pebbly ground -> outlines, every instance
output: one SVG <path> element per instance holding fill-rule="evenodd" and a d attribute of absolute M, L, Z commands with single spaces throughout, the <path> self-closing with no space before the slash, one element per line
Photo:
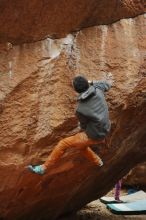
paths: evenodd
<path fill-rule="evenodd" d="M 69 217 L 69 216 L 65 218 L 61 218 L 60 220 L 146 220 L 146 215 L 117 215 L 110 212 L 106 207 L 106 205 L 101 202 L 99 201 L 101 200 L 95 200 L 88 204 L 79 211 L 76 216 L 73 216 Z M 121 195 L 123 195 L 127 194 L 127 192 L 126 190 L 122 190 Z M 113 196 L 113 190 L 106 195 L 110 196 Z"/>

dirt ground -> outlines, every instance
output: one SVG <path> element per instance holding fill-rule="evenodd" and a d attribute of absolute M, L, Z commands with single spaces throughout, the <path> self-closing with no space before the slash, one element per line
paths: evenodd
<path fill-rule="evenodd" d="M 96 200 L 88 204 L 78 212 L 76 216 L 68 217 L 60 220 L 146 220 L 146 215 L 119 215 L 113 214 L 107 209 L 105 204 L 101 203 L 100 200 Z M 122 196 L 127 194 L 127 192 L 126 190 L 122 190 L 121 194 Z M 107 195 L 109 196 L 113 196 L 113 192 L 115 191 L 111 190 Z"/>
<path fill-rule="evenodd" d="M 78 218 L 75 220 L 146 220 L 146 215 L 119 215 L 113 214 L 107 209 L 105 204 L 102 203 L 98 200 L 97 200 L 90 203 L 85 207 L 78 213 Z"/>

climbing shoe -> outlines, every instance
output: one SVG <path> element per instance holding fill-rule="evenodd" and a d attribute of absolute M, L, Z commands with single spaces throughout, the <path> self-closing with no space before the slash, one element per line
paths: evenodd
<path fill-rule="evenodd" d="M 45 170 L 41 165 L 35 166 L 30 165 L 27 167 L 31 172 L 41 175 L 45 174 Z"/>
<path fill-rule="evenodd" d="M 104 165 L 103 161 L 101 160 L 100 159 L 99 165 L 100 167 Z"/>

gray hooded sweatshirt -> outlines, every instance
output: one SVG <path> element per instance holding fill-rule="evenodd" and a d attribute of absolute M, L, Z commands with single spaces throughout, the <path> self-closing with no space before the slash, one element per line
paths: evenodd
<path fill-rule="evenodd" d="M 78 99 L 78 105 L 76 110 L 76 114 L 78 118 L 80 123 L 80 127 L 84 130 L 89 138 L 94 139 L 103 139 L 110 130 L 111 124 L 109 118 L 109 116 L 108 107 L 103 93 L 109 90 L 111 86 L 108 82 L 104 81 L 93 81 L 92 85 L 84 92 L 79 95 L 77 101 Z"/>

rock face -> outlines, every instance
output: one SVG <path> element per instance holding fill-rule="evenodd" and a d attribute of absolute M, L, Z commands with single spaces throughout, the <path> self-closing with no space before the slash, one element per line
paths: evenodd
<path fill-rule="evenodd" d="M 125 185 L 136 186 L 144 187 L 145 189 L 146 185 L 146 163 L 143 163 L 137 166 L 129 172 L 129 173 L 124 179 L 124 183 Z"/>
<path fill-rule="evenodd" d="M 99 24 L 108 24 L 118 20 L 122 18 L 133 17 L 140 14 L 144 13 L 145 9 L 145 0 L 124 0 L 120 1 L 112 0 L 111 1 L 105 0 L 59 0 L 60 1 L 54 0 L 26 0 L 22 1 L 18 0 L 2 0 L 0 3 L 0 42 L 8 41 L 14 44 L 29 42 L 33 42 L 39 40 L 44 39 L 48 37 L 55 38 L 59 38 L 64 36 L 68 33 L 79 30 L 84 27 L 87 27 Z"/>
<path fill-rule="evenodd" d="M 0 45 L 0 176 L 1 180 L 0 189 L 0 217 L 3 219 L 26 219 L 36 220 L 45 219 L 56 219 L 62 215 L 74 212 L 90 201 L 100 197 L 111 189 L 118 179 L 127 174 L 130 169 L 139 163 L 145 161 L 146 155 L 146 140 L 145 136 L 146 126 L 146 41 L 146 30 L 145 32 L 146 21 L 145 16 L 142 15 L 134 19 L 123 20 L 108 26 L 96 26 L 82 30 L 74 34 L 70 34 L 65 38 L 54 40 L 48 38 L 39 42 L 14 46 L 9 43 L 4 43 Z M 110 148 L 105 150 L 102 146 L 98 148 L 98 153 L 103 159 L 105 165 L 101 168 L 97 168 L 84 158 L 81 155 L 76 149 L 69 149 L 57 164 L 43 176 L 38 176 L 28 172 L 24 167 L 31 163 L 35 164 L 42 163 L 53 149 L 56 143 L 64 137 L 73 134 L 77 132 L 77 119 L 75 118 L 74 111 L 76 104 L 71 82 L 74 76 L 80 73 L 84 73 L 89 79 L 104 79 L 107 72 L 111 72 L 115 80 L 115 84 L 106 97 L 109 105 L 112 124 L 112 130 L 110 136 Z M 16 34 L 17 27 L 15 30 L 15 39 L 20 39 Z M 7 35 L 9 39 L 14 39 L 14 32 L 11 37 Z M 39 34 L 35 34 L 33 40 L 38 38 Z M 8 3 L 8 9 L 13 7 Z M 44 4 L 44 8 L 48 6 Z"/>

